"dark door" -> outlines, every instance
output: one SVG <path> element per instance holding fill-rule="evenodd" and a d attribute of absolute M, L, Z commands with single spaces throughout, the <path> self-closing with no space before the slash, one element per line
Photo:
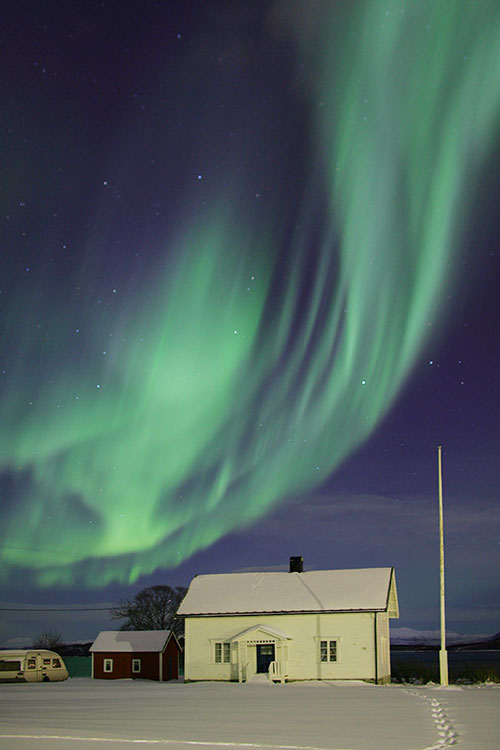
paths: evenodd
<path fill-rule="evenodd" d="M 268 673 L 270 663 L 275 660 L 275 648 L 274 644 L 261 644 L 256 646 L 257 652 L 257 673 Z"/>

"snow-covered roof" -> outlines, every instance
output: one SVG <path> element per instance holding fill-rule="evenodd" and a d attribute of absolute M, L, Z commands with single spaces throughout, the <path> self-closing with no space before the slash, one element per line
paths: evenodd
<path fill-rule="evenodd" d="M 171 630 L 149 630 L 145 631 L 101 631 L 90 648 L 90 652 L 158 652 L 162 651 L 171 634 Z"/>
<path fill-rule="evenodd" d="M 178 611 L 179 615 L 196 615 L 258 613 L 342 611 L 373 611 L 389 609 L 390 616 L 397 616 L 397 599 L 392 568 L 371 568 L 363 569 L 311 571 L 299 573 L 275 572 L 261 572 L 203 575 L 194 578 Z"/>

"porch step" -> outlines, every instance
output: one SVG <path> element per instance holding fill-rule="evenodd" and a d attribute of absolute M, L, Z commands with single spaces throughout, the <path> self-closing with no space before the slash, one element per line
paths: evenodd
<path fill-rule="evenodd" d="M 268 675 L 264 673 L 256 673 L 247 681 L 250 683 L 261 683 L 270 684 L 269 682 Z"/>

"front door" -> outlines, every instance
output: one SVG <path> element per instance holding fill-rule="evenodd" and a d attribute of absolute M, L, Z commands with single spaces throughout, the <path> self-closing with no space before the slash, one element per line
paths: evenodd
<path fill-rule="evenodd" d="M 257 652 L 257 673 L 268 673 L 270 663 L 275 660 L 275 648 L 274 644 L 259 644 L 256 646 Z"/>

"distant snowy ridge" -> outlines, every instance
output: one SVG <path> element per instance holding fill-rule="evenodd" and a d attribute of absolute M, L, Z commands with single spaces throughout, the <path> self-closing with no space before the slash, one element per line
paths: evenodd
<path fill-rule="evenodd" d="M 390 639 L 391 645 L 440 645 L 440 630 L 417 630 L 405 627 L 399 628 L 390 628 Z M 492 640 L 499 637 L 500 633 L 495 635 L 487 634 L 462 634 L 452 631 L 447 631 L 446 638 L 447 645 L 469 644 Z M 32 640 L 25 637 L 19 637 L 3 641 L 0 645 L 0 649 L 30 648 L 32 644 Z M 90 638 L 86 640 L 73 640 L 64 645 L 66 646 L 79 645 L 86 645 L 94 640 L 94 638 Z"/>
<path fill-rule="evenodd" d="M 391 628 L 391 645 L 439 645 L 441 637 L 439 630 L 423 630 L 421 631 L 403 627 L 404 628 Z M 473 643 L 490 640 L 494 637 L 490 634 L 462 634 L 451 631 L 446 631 L 446 641 L 447 645 L 451 645 L 464 643 Z"/>
<path fill-rule="evenodd" d="M 28 649 L 32 647 L 33 639 L 28 636 L 23 637 L 17 637 L 5 640 L 0 643 L 0 649 Z M 95 636 L 84 640 L 71 640 L 64 644 L 66 646 L 87 645 L 91 643 L 95 640 Z"/>
<path fill-rule="evenodd" d="M 5 649 L 25 649 L 30 647 L 33 641 L 34 640 L 27 637 L 15 637 L 4 641 L 0 644 L 0 648 Z"/>

